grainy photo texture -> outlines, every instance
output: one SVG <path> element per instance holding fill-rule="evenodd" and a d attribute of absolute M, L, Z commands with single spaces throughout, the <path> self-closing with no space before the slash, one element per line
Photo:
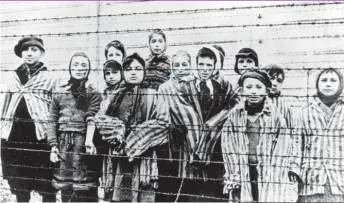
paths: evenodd
<path fill-rule="evenodd" d="M 273 202 L 344 202 L 344 102 L 343 98 L 344 40 L 344 2 L 324 1 L 225 2 L 197 1 L 190 2 L 172 1 L 102 1 L 38 2 L 0 2 L 1 65 L 0 70 L 0 112 L 1 158 L 0 180 L 1 202 Z"/>

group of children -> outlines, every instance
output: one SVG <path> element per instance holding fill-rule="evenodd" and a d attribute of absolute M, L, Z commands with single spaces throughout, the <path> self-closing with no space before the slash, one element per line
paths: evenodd
<path fill-rule="evenodd" d="M 299 114 L 282 100 L 281 86 L 285 78 L 284 70 L 277 65 L 269 65 L 260 69 L 258 55 L 253 49 L 243 48 L 237 53 L 234 70 L 241 78 L 237 81 L 230 81 L 219 72 L 224 67 L 225 52 L 222 47 L 216 45 L 203 47 L 197 52 L 195 69 L 191 67 L 192 56 L 184 50 L 178 51 L 170 57 L 166 55 L 167 41 L 163 30 L 156 29 L 149 36 L 150 57 L 145 60 L 137 53 L 128 55 L 123 44 L 116 40 L 109 43 L 105 50 L 106 63 L 102 66 L 106 87 L 104 91 L 100 91 L 87 80 L 91 70 L 90 58 L 83 53 L 75 53 L 69 62 L 69 80 L 57 80 L 40 61 L 45 52 L 43 41 L 36 37 L 26 37 L 18 41 L 14 49 L 17 56 L 22 58 L 24 63 L 9 75 L 1 105 L 2 118 L 1 125 L 1 155 L 3 174 L 18 202 L 29 202 L 32 189 L 38 191 L 43 196 L 43 202 L 56 202 L 56 191 L 60 189 L 63 202 L 98 202 L 98 187 L 104 188 L 104 200 L 143 202 L 191 201 L 294 202 L 320 201 L 343 202 L 344 186 L 343 158 L 344 132 L 344 101 L 340 98 L 343 88 L 343 77 L 337 69 L 329 68 L 322 70 L 316 80 L 317 92 Z"/>

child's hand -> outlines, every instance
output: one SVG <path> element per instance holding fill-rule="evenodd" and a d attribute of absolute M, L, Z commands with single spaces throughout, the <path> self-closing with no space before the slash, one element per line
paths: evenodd
<path fill-rule="evenodd" d="M 86 153 L 93 155 L 97 153 L 96 148 L 92 141 L 87 142 L 86 140 L 85 145 L 86 149 Z"/>
<path fill-rule="evenodd" d="M 50 160 L 51 162 L 56 163 L 59 161 L 59 156 L 58 158 L 59 151 L 57 147 L 55 146 L 51 148 Z"/>

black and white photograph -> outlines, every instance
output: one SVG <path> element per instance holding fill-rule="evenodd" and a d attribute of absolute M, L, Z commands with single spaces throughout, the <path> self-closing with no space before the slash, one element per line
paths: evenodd
<path fill-rule="evenodd" d="M 131 1 L 0 1 L 0 133 L 1 137 L 0 202 L 101 202 L 282 202 L 296 203 L 311 202 L 344 202 L 344 1 L 182 1 L 135 0 Z"/>

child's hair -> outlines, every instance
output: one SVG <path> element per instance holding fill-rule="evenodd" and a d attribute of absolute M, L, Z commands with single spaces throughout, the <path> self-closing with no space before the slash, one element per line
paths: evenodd
<path fill-rule="evenodd" d="M 277 75 L 275 76 L 282 75 L 284 81 L 285 77 L 285 75 L 284 71 L 279 65 L 275 64 L 270 64 L 268 65 L 264 67 L 263 66 L 263 70 L 267 72 L 267 74 L 271 77 Z"/>
<path fill-rule="evenodd" d="M 257 66 L 258 68 L 259 64 L 258 56 L 256 52 L 256 51 L 250 48 L 242 48 L 238 53 L 236 56 L 236 60 L 234 70 L 237 74 L 240 74 L 240 72 L 238 68 L 238 59 L 241 58 L 250 58 L 255 62 L 255 66 Z"/>
<path fill-rule="evenodd" d="M 173 58 L 177 56 L 181 56 L 186 58 L 190 65 L 191 63 L 191 57 L 189 53 L 187 51 L 183 50 L 180 50 L 178 51 L 172 55 L 172 61 L 173 63 Z M 173 64 L 172 62 L 172 66 L 173 68 Z"/>
<path fill-rule="evenodd" d="M 123 68 L 124 69 L 131 65 L 131 63 L 135 60 L 137 60 L 143 67 L 144 69 L 145 67 L 145 62 L 143 58 L 137 53 L 133 53 L 135 54 L 130 55 L 125 58 L 122 66 Z"/>
<path fill-rule="evenodd" d="M 126 51 L 124 46 L 122 42 L 121 44 L 121 42 L 117 40 L 114 40 L 112 41 L 106 45 L 105 52 L 105 56 L 107 60 L 107 57 L 108 51 L 110 47 L 114 47 L 115 48 L 122 52 L 123 56 L 123 60 L 126 56 Z"/>
<path fill-rule="evenodd" d="M 196 57 L 196 62 L 198 65 L 198 61 L 199 57 L 203 58 L 207 57 L 214 60 L 214 64 L 216 64 L 217 60 L 215 53 L 210 49 L 205 47 L 201 48 L 203 49 L 200 49 Z"/>
<path fill-rule="evenodd" d="M 110 60 L 106 62 L 105 62 L 103 66 L 104 79 L 105 77 L 105 71 L 108 69 L 115 70 L 119 70 L 121 73 L 122 69 L 122 65 L 116 61 L 114 60 Z"/>
<path fill-rule="evenodd" d="M 154 34 L 158 34 L 162 36 L 166 44 L 166 36 L 163 30 L 161 29 L 154 29 L 154 31 L 153 29 L 149 35 L 149 43 L 153 37 Z"/>

